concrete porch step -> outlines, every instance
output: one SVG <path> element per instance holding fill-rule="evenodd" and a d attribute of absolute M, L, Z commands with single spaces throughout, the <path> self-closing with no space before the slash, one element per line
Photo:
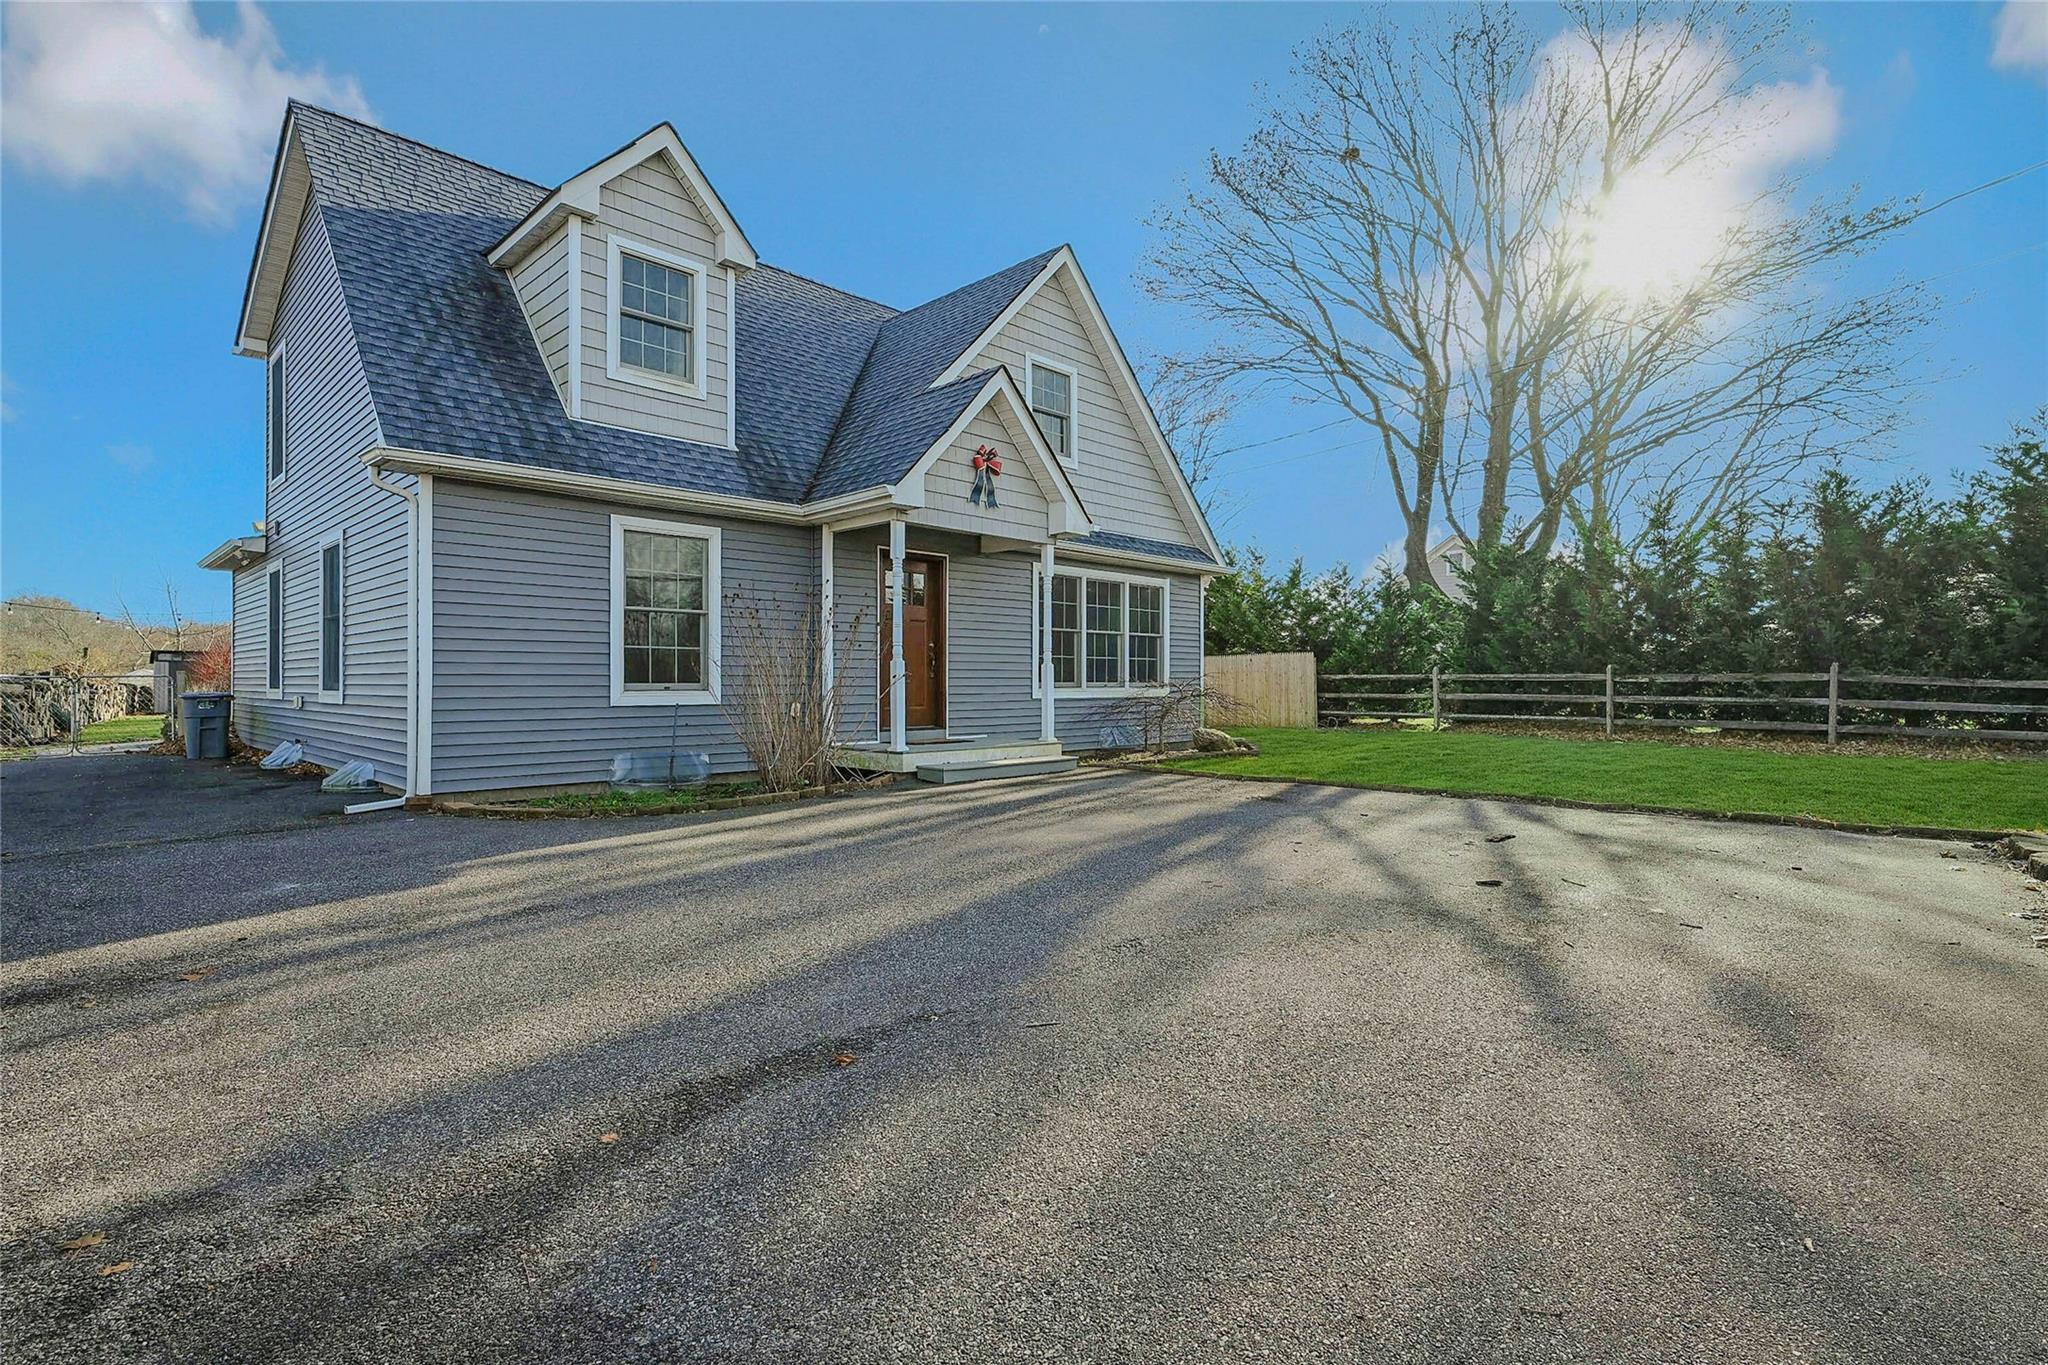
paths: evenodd
<path fill-rule="evenodd" d="M 1077 767 L 1079 761 L 1071 755 L 980 760 L 961 760 L 948 763 L 927 763 L 918 765 L 914 772 L 919 780 L 944 785 L 1049 774 L 1070 771 Z"/>

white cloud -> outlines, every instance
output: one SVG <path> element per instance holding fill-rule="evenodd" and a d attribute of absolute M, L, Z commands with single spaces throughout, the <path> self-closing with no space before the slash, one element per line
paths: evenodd
<path fill-rule="evenodd" d="M 287 65 L 272 24 L 252 2 L 238 5 L 234 33 L 206 33 L 188 0 L 150 4 L 8 4 L 5 52 L 0 61 L 0 137 L 10 158 L 68 184 L 131 179 L 178 192 L 194 217 L 218 222 L 265 186 L 286 98 L 294 96 L 360 117 L 368 112 L 356 80 Z"/>
<path fill-rule="evenodd" d="M 1741 68 L 1713 37 L 1680 28 L 1652 26 L 1638 31 L 1634 44 L 1617 44 L 1616 50 L 1639 52 L 1635 60 L 1667 106 L 1672 134 L 1643 150 L 1643 158 L 1597 201 L 1580 227 L 1588 284 L 1620 298 L 1642 300 L 1676 292 L 1697 279 L 1740 225 L 1757 211 L 1757 197 L 1782 171 L 1831 153 L 1841 130 L 1843 98 L 1826 70 L 1815 66 L 1804 79 L 1737 86 Z M 1542 54 L 1551 74 L 1571 88 L 1594 92 L 1602 79 L 1584 39 L 1569 34 L 1553 41 Z"/>
<path fill-rule="evenodd" d="M 147 446 L 130 443 L 108 445 L 105 451 L 111 460 L 131 475 L 140 475 L 154 463 L 153 450 Z"/>
<path fill-rule="evenodd" d="M 1995 45 L 1991 60 L 1994 67 L 2048 72 L 2048 0 L 2007 0 L 1997 18 Z"/>

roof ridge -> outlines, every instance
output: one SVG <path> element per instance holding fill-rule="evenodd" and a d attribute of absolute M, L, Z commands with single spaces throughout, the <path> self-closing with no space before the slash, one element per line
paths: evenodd
<path fill-rule="evenodd" d="M 287 97 L 288 111 L 295 108 L 308 110 L 419 148 L 492 174 L 546 192 L 550 192 L 550 187 L 413 137 L 386 128 L 381 125 L 294 97 Z"/>

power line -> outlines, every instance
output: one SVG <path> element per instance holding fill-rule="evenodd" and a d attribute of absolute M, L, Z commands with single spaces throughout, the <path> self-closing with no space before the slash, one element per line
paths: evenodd
<path fill-rule="evenodd" d="M 17 610 L 30 610 L 66 612 L 92 616 L 100 623 L 107 623 L 107 618 L 99 611 L 63 604 L 45 604 L 11 600 L 4 603 L 4 611 L 9 614 Z"/>

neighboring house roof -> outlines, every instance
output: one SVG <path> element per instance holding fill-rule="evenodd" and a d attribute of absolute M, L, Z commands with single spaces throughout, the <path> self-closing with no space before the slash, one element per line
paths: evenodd
<path fill-rule="evenodd" d="M 796 504 L 887 485 L 904 475 L 983 388 L 988 370 L 931 387 L 1003 315 L 1061 249 L 1048 251 L 904 312 L 762 263 L 738 276 L 735 449 L 571 419 L 565 411 L 509 279 L 486 258 L 562 193 L 316 107 L 292 103 L 286 133 L 303 151 L 314 206 L 326 229 L 385 446 L 708 494 Z M 270 244 L 260 241 L 249 294 L 256 299 Z M 1169 547 L 1191 563 L 1213 563 L 1204 551 Z M 245 302 L 245 331 L 250 320 L 267 314 Z"/>

